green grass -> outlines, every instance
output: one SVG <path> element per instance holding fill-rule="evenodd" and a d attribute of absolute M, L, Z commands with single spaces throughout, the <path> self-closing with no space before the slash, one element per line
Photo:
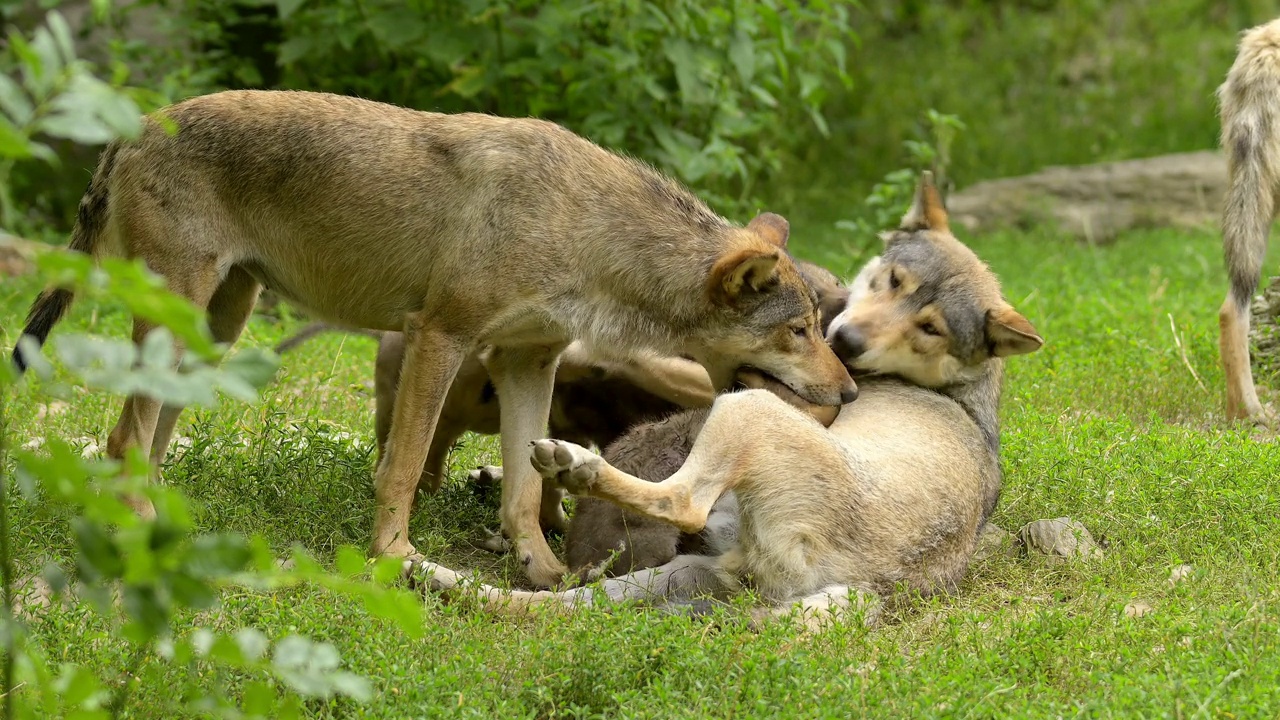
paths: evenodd
<path fill-rule="evenodd" d="M 731 610 L 710 622 L 635 612 L 584 611 L 565 618 L 501 619 L 429 598 L 425 637 L 412 641 L 353 601 L 312 587 L 273 593 L 228 590 L 219 609 L 182 619 L 183 626 L 257 627 L 273 638 L 297 631 L 336 644 L 347 666 L 373 679 L 377 694 L 369 704 L 312 702 L 307 708 L 319 717 L 1065 717 L 1273 717 L 1280 713 L 1280 509 L 1280 452 L 1267 435 L 1223 425 L 1215 314 L 1225 289 L 1218 237 L 1209 231 L 1131 233 L 1110 247 L 1087 248 L 1045 233 L 1004 234 L 971 240 L 1001 277 L 1008 297 L 1047 338 L 1042 352 L 1010 362 L 1003 407 L 1005 490 L 993 521 L 1010 530 L 1038 518 L 1070 515 L 1108 544 L 1107 556 L 1092 564 L 1053 564 L 1032 558 L 995 558 L 974 566 L 958 594 L 895 608 L 876 630 L 844 626 L 814 637 L 782 624 L 751 633 Z M 298 542 L 328 562 L 339 543 L 365 544 L 371 521 L 372 341 L 336 335 L 319 339 L 289 356 L 260 406 L 230 403 L 186 416 L 178 432 L 192 443 L 169 462 L 165 476 L 198 503 L 203 527 L 263 534 L 282 554 Z M 496 458 L 494 439 L 469 437 L 451 460 L 451 481 L 439 495 L 422 499 L 410 531 L 417 546 L 433 559 L 478 569 L 495 582 L 512 582 L 519 576 L 512 562 L 470 548 L 497 515 L 465 485 L 465 470 Z M 128 651 L 91 612 L 74 607 L 47 611 L 31 625 L 33 634 L 56 659 L 86 664 L 104 678 L 117 678 Z M 74 396 L 63 410 L 36 420 L 39 387 L 26 386 L 11 405 L 16 443 L 44 435 L 106 439 L 118 401 L 99 395 Z M 20 565 L 29 571 L 47 558 L 67 560 L 68 519 L 49 507 L 13 501 Z M 187 686 L 192 670 L 146 657 L 126 710 L 134 717 L 180 717 L 171 688 Z M 833 233 L 797 226 L 796 251 L 845 272 L 855 265 Z M 78 306 L 62 328 L 124 335 L 127 323 L 116 308 Z M 14 280 L 0 288 L 3 343 L 11 343 L 35 286 Z M 301 323 L 257 317 L 241 343 L 267 346 Z M 1191 579 L 1171 587 L 1169 569 L 1184 562 L 1196 568 Z M 1152 604 L 1152 614 L 1128 619 L 1122 609 L 1136 599 Z M 241 678 L 212 674 L 200 682 L 236 685 Z"/>

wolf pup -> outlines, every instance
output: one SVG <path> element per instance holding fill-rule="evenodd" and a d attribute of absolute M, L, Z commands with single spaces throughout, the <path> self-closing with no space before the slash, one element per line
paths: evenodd
<path fill-rule="evenodd" d="M 1043 342 L 1030 323 L 1007 303 L 992 272 L 949 232 L 946 213 L 927 174 L 899 230 L 885 234 L 884 254 L 867 265 L 853 284 L 847 308 L 832 322 L 827 338 L 851 370 L 875 373 L 860 380 L 860 399 L 842 409 L 828 429 L 772 392 L 751 389 L 718 397 L 682 468 L 658 484 L 626 475 L 586 449 L 557 440 L 538 440 L 531 453 L 533 465 L 577 494 L 606 499 L 694 534 L 705 528 L 710 510 L 726 491 L 733 490 L 739 506 L 737 532 L 721 534 L 730 541 L 704 555 L 681 555 L 665 565 L 602 581 L 600 585 L 559 592 L 508 592 L 480 585 L 478 595 L 488 608 L 515 613 L 539 604 L 562 608 L 604 601 L 683 601 L 699 595 L 725 597 L 749 582 L 770 604 L 764 618 L 800 609 L 807 625 L 815 625 L 902 587 L 924 594 L 953 589 L 965 573 L 983 524 L 996 503 L 1000 487 L 998 408 L 1004 358 L 1037 350 Z M 427 563 L 419 567 L 433 588 L 455 588 L 461 579 L 452 571 Z"/>
<path fill-rule="evenodd" d="M 723 544 L 725 539 L 712 539 L 708 535 L 736 532 L 737 508 L 734 493 L 726 492 L 712 508 L 705 530 L 696 534 L 683 533 L 666 522 L 628 511 L 608 501 L 587 497 L 578 498 L 564 541 L 564 552 L 569 571 L 581 580 L 593 580 L 602 574 L 614 576 L 664 564 L 679 554 L 704 554 L 708 545 Z M 711 411 L 709 407 L 690 410 L 636 426 L 604 448 L 601 454 L 605 461 L 621 471 L 655 483 L 675 473 L 686 460 L 696 438 Z M 850 294 L 836 276 L 820 266 L 798 260 L 801 273 L 818 294 L 824 333 L 846 304 Z M 771 390 L 828 426 L 834 418 L 833 409 L 808 405 L 777 383 L 750 370 L 738 373 L 739 386 Z M 552 437 L 573 441 L 571 437 L 551 433 Z"/>
<path fill-rule="evenodd" d="M 451 383 L 465 359 L 482 346 L 493 346 L 487 368 L 502 402 L 502 455 L 513 471 L 503 486 L 502 527 L 518 548 L 526 575 L 537 586 L 553 586 L 565 571 L 537 527 L 542 481 L 525 460 L 529 445 L 546 427 L 557 358 L 573 339 L 625 354 L 644 349 L 692 357 L 706 368 L 715 386 L 726 387 L 738 365 L 757 366 L 817 405 L 837 405 L 856 396 L 853 380 L 821 338 L 816 302 L 782 247 L 789 225 L 768 212 L 739 228 L 714 213 L 687 190 L 642 163 L 616 155 L 550 122 L 473 114 L 441 115 L 329 94 L 288 91 L 227 91 L 187 100 L 160 111 L 179 129 L 175 135 L 150 117 L 139 139 L 106 147 L 82 203 L 69 247 L 96 256 L 110 253 L 141 258 L 178 293 L 207 311 L 214 338 L 224 343 L 237 339 L 264 285 L 321 319 L 354 327 L 405 332 L 405 357 L 387 447 L 376 472 L 372 552 L 398 556 L 417 554 L 408 537 L 408 519 L 432 434 Z M 138 446 L 159 466 L 180 411 L 138 394 L 128 398 L 107 443 L 111 458 Z M 42 342 L 72 301 L 71 291 L 62 288 L 44 291 L 31 308 L 24 333 Z M 133 339 L 141 343 L 153 325 L 135 317 Z M 155 510 L 140 496 L 130 501 L 145 516 Z"/>
<path fill-rule="evenodd" d="M 1276 203 L 1280 193 L 1280 18 L 1244 32 L 1237 57 L 1218 93 L 1220 103 L 1221 143 L 1227 155 L 1229 182 L 1224 202 L 1222 223 L 1224 255 L 1231 286 L 1219 313 L 1221 360 L 1226 378 L 1226 414 L 1228 419 L 1258 419 L 1264 414 L 1253 382 L 1249 351 L 1250 302 L 1260 279 L 1270 228 L 1276 213 Z"/>

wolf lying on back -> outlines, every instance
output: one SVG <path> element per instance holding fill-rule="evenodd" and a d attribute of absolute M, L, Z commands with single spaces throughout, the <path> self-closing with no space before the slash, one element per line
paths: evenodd
<path fill-rule="evenodd" d="M 732 489 L 739 505 L 738 531 L 726 546 L 713 546 L 708 555 L 682 555 L 663 565 L 565 592 L 508 592 L 482 585 L 477 593 L 487 607 L 511 613 L 534 606 L 571 607 L 604 600 L 683 601 L 703 594 L 722 598 L 749 583 L 772 605 L 769 615 L 787 614 L 798 604 L 810 624 L 839 613 L 867 595 L 883 595 L 902 585 L 923 594 L 954 589 L 966 570 L 982 526 L 995 505 L 1000 487 L 998 408 L 1004 357 L 1036 351 L 1043 342 L 1029 322 L 1003 299 L 996 277 L 970 250 L 953 237 L 928 174 L 899 230 L 885 235 L 885 253 L 865 267 L 854 284 L 847 309 L 833 322 L 827 337 L 838 354 L 854 371 L 878 373 L 861 381 L 861 398 L 843 407 L 829 430 L 774 394 L 754 389 L 719 396 L 681 469 L 658 484 L 624 474 L 584 448 L 557 439 L 536 442 L 531 460 L 540 473 L 579 494 L 606 499 L 692 533 L 701 532 L 716 501 Z M 419 567 L 437 590 L 457 587 L 461 577 L 446 568 L 424 562 Z"/>
<path fill-rule="evenodd" d="M 581 580 L 591 580 L 602 574 L 613 576 L 667 563 L 678 554 L 703 554 L 712 541 L 707 533 L 736 532 L 736 497 L 729 491 L 716 502 L 706 530 L 696 534 L 683 533 L 668 523 L 627 510 L 605 500 L 587 497 L 579 498 L 564 539 L 564 552 L 569 571 Z M 603 448 L 602 457 L 615 468 L 655 483 L 675 473 L 688 457 L 695 440 L 710 413 L 710 406 L 672 415 L 633 427 L 623 436 Z M 802 273 L 821 299 L 823 334 L 848 303 L 849 292 L 832 273 L 816 265 L 797 261 Z M 779 384 L 758 373 L 745 371 L 738 374 L 739 384 L 749 388 L 767 389 L 818 419 L 824 426 L 832 424 L 835 409 L 809 405 Z M 573 441 L 570 437 L 551 432 L 551 437 Z"/>

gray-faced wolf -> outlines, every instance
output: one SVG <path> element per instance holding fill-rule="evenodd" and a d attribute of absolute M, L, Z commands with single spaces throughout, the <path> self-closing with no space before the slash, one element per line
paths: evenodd
<path fill-rule="evenodd" d="M 1231 287 L 1219 313 L 1221 360 L 1227 380 L 1226 413 L 1228 419 L 1260 418 L 1263 412 L 1252 378 L 1249 353 L 1250 303 L 1260 278 L 1270 229 L 1280 196 L 1280 18 L 1244 32 L 1237 57 L 1218 93 L 1220 104 L 1221 142 L 1228 159 L 1229 182 L 1223 208 L 1222 230 L 1225 260 Z"/>
<path fill-rule="evenodd" d="M 487 608 L 514 613 L 539 605 L 564 608 L 608 600 L 683 601 L 703 594 L 722 598 L 749 583 L 771 604 L 764 616 L 789 613 L 798 605 L 811 624 L 902 586 L 924 594 L 954 588 L 966 570 L 982 526 L 994 506 L 1000 489 L 998 409 L 1004 357 L 1036 351 L 1043 342 L 1029 322 L 1007 303 L 992 272 L 948 231 L 946 214 L 927 174 L 899 230 L 886 234 L 884 253 L 865 267 L 853 283 L 847 308 L 833 321 L 827 336 L 841 358 L 862 378 L 860 399 L 842 409 L 828 429 L 771 391 L 749 390 L 718 396 L 682 468 L 656 484 L 623 473 L 585 449 L 563 441 L 541 439 L 532 450 L 532 462 L 546 478 L 554 479 L 575 493 L 608 500 L 691 533 L 701 532 L 715 503 L 729 489 L 739 505 L 736 532 L 712 535 L 728 542 L 701 555 L 682 555 L 663 565 L 564 592 L 508 592 L 481 585 L 476 591 Z M 436 589 L 457 588 L 461 578 L 450 570 L 424 562 L 419 569 Z"/>
<path fill-rule="evenodd" d="M 715 386 L 726 387 L 740 364 L 758 367 L 816 405 L 839 405 L 857 394 L 850 375 L 822 340 L 815 300 L 782 247 L 789 227 L 781 217 L 766 212 L 740 228 L 712 212 L 687 190 L 641 163 L 613 154 L 550 122 L 470 114 L 440 115 L 328 94 L 276 91 L 229 91 L 187 100 L 161 111 L 179 128 L 175 135 L 150 118 L 139 140 L 107 146 L 84 198 L 69 246 L 80 252 L 140 257 L 178 293 L 206 310 L 215 339 L 231 343 L 239 334 L 264 284 L 319 318 L 354 327 L 404 331 L 406 352 L 387 447 L 376 472 L 373 553 L 416 555 L 408 536 L 408 518 L 431 438 L 451 382 L 465 359 L 483 345 L 493 346 L 487 367 L 502 402 L 502 455 L 513 471 L 503 484 L 502 527 L 516 544 L 528 578 L 541 587 L 557 583 L 565 570 L 537 527 L 542 481 L 525 460 L 530 443 L 545 431 L 557 358 L 572 340 L 623 353 L 645 349 L 692 357 L 706 368 Z M 136 445 L 159 465 L 180 412 L 142 394 L 128 398 L 107 443 L 110 457 Z M 42 342 L 73 299 L 70 291 L 52 288 L 35 300 L 24 333 Z M 140 343 L 152 326 L 135 318 L 133 336 Z M 139 513 L 155 512 L 147 498 L 131 499 Z"/>

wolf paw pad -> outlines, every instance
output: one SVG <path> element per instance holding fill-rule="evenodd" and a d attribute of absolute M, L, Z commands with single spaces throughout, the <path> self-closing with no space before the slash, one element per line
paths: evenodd
<path fill-rule="evenodd" d="M 531 455 L 531 463 L 543 478 L 557 482 L 562 487 L 575 494 L 586 494 L 595 483 L 604 461 L 598 456 L 577 444 L 551 439 L 535 441 Z"/>

